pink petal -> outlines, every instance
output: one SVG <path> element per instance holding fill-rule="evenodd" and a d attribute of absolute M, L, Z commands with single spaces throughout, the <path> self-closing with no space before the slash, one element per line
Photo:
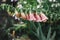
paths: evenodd
<path fill-rule="evenodd" d="M 31 12 L 29 15 L 29 20 L 32 21 L 36 20 L 33 14 Z"/>
<path fill-rule="evenodd" d="M 35 14 L 36 22 L 42 22 L 42 21 L 39 15 L 37 14 Z"/>
<path fill-rule="evenodd" d="M 33 13 L 32 16 L 33 21 L 35 21 L 37 19 L 33 16 L 35 15 Z"/>
<path fill-rule="evenodd" d="M 46 20 L 42 21 L 44 22 L 48 21 Z"/>
<path fill-rule="evenodd" d="M 43 22 L 48 20 L 48 19 L 45 14 L 41 13 L 40 12 L 40 17 L 41 17 Z"/>

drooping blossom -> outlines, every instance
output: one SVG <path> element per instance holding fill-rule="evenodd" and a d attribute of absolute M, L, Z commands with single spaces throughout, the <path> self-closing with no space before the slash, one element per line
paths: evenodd
<path fill-rule="evenodd" d="M 27 20 L 31 21 L 35 21 L 36 20 L 33 14 L 34 13 L 29 13 L 27 16 Z"/>
<path fill-rule="evenodd" d="M 15 13 L 13 15 L 14 18 L 20 20 L 20 15 L 16 10 Z"/>
<path fill-rule="evenodd" d="M 23 12 L 19 14 L 20 13 L 15 12 L 16 15 L 14 16 L 16 16 L 15 19 L 19 18 L 19 17 L 26 20 L 37 22 L 46 22 L 48 20 L 47 16 L 43 13 L 42 12 L 38 15 L 37 13 L 31 13 L 27 14 L 23 13 Z M 18 15 L 17 16 L 17 14 L 18 14 Z"/>
<path fill-rule="evenodd" d="M 36 22 L 42 22 L 41 18 L 40 17 L 36 12 L 34 15 L 35 19 L 36 17 Z"/>
<path fill-rule="evenodd" d="M 21 14 L 16 11 L 15 12 L 15 16 L 18 18 L 22 17 L 21 16 Z"/>
<path fill-rule="evenodd" d="M 19 18 L 26 19 L 26 16 L 24 12 L 18 13 L 16 10 L 15 13 L 13 16 L 14 17 L 15 15 L 17 20 Z"/>
<path fill-rule="evenodd" d="M 26 17 L 25 13 L 22 12 L 21 14 L 21 18 L 26 19 Z"/>
<path fill-rule="evenodd" d="M 42 22 L 46 22 L 48 20 L 47 16 L 43 13 L 41 11 L 40 15 Z"/>
<path fill-rule="evenodd" d="M 40 13 L 40 15 L 39 15 L 36 13 L 32 14 L 34 13 L 31 13 L 26 15 L 26 19 L 30 21 L 41 22 L 46 22 L 48 19 L 44 13 Z"/>
<path fill-rule="evenodd" d="M 33 21 L 37 20 L 35 19 L 37 18 L 35 18 L 33 13 L 31 13 Z"/>
<path fill-rule="evenodd" d="M 29 16 L 30 15 L 26 14 L 26 20 L 29 20 Z"/>

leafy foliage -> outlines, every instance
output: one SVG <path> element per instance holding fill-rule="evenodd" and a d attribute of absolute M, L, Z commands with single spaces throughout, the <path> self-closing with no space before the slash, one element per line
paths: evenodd
<path fill-rule="evenodd" d="M 28 30 L 27 28 L 28 32 L 31 32 L 32 35 L 31 29 L 34 29 L 34 32 L 35 32 L 35 29 L 38 29 L 36 30 L 37 31 L 35 34 L 38 37 L 39 40 L 41 38 L 42 40 L 45 40 L 46 39 L 46 40 L 53 40 L 54 37 L 55 37 L 55 31 L 51 37 L 51 29 L 53 30 L 56 30 L 57 31 L 57 35 L 60 35 L 59 32 L 60 31 L 60 25 L 59 24 L 60 24 L 59 21 L 60 20 L 60 9 L 59 8 L 60 8 L 60 0 L 56 0 L 54 1 L 55 0 L 49 1 L 49 0 L 42 0 L 42 1 L 40 1 L 38 0 L 38 1 L 37 0 L 32 0 L 32 1 L 31 0 L 19 0 L 16 7 L 14 7 L 8 4 L 2 4 L 0 5 L 0 11 L 2 9 L 8 11 L 8 13 L 12 14 L 13 15 L 16 9 L 20 13 L 21 12 L 21 9 L 22 11 L 27 13 L 28 11 L 34 12 L 34 11 L 37 11 L 38 15 L 41 11 L 45 13 L 49 19 L 46 23 L 42 23 L 42 25 L 41 26 L 43 26 L 43 28 L 50 27 L 51 26 L 52 28 L 50 28 L 47 37 L 44 36 L 43 32 L 42 32 L 42 30 L 40 26 L 38 28 L 36 27 L 35 26 L 33 27 L 34 24 L 32 21 L 30 25 L 30 22 L 26 22 L 26 20 L 25 21 L 26 23 L 29 23 L 27 24 L 28 25 L 28 27 L 31 27 L 31 29 Z M 11 27 L 13 29 L 17 30 L 21 28 L 21 25 L 20 24 L 17 25 L 17 24 L 15 26 Z M 20 8 L 17 8 L 17 6 L 20 4 L 20 5 L 22 5 L 22 8 L 20 9 Z M 25 26 L 25 24 L 22 24 L 22 26 Z M 9 31 L 10 30 L 10 28 L 8 29 L 7 30 Z M 45 29 L 44 32 L 48 30 Z M 60 40 L 60 39 L 57 39 L 57 40 Z M 40 35 L 42 36 L 40 37 Z M 9 20 L 11 22 L 10 20 Z M 38 1 L 39 1 L 39 2 Z M 13 24 L 13 23 L 12 23 Z M 59 24 L 58 24 L 59 23 Z M 33 24 L 33 25 L 32 25 Z M 36 24 L 37 25 L 37 24 Z M 40 24 L 39 24 L 40 25 Z M 30 30 L 30 31 L 29 30 Z M 37 35 L 36 34 L 37 34 Z M 57 36 L 58 37 L 58 36 Z M 42 38 L 43 37 L 43 38 Z"/>
<path fill-rule="evenodd" d="M 39 26 L 36 31 L 36 33 L 34 33 L 38 39 L 39 40 L 54 40 L 56 33 L 55 31 L 51 37 L 51 29 L 50 27 L 47 35 L 47 38 L 42 31 L 40 23 Z"/>

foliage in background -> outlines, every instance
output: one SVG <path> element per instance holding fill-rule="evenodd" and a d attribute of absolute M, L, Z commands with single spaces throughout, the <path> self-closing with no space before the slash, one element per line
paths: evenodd
<path fill-rule="evenodd" d="M 37 32 L 33 32 L 36 36 L 38 39 L 39 40 L 55 40 L 55 38 L 56 32 L 53 33 L 53 35 L 51 35 L 51 29 L 50 27 L 46 38 L 46 36 L 45 36 L 42 30 L 40 23 L 38 23 L 39 26 L 36 31 Z"/>
<path fill-rule="evenodd" d="M 56 1 L 52 0 L 31 0 L 33 1 L 27 0 L 22 0 L 18 1 L 18 2 L 16 7 L 14 7 L 12 6 L 7 4 L 5 5 L 1 5 L 0 8 L 0 10 L 2 6 L 2 9 L 9 10 L 7 11 L 14 12 L 15 10 L 15 9 L 20 12 L 21 12 L 21 10 L 25 11 L 29 11 L 31 7 L 31 11 L 34 12 L 32 11 L 37 11 L 37 13 L 41 12 L 41 11 L 45 13 L 49 18 L 49 22 L 55 22 L 59 20 L 60 18 L 60 14 L 59 16 L 60 12 L 59 6 L 60 8 L 59 4 L 60 4 L 59 0 L 54 0 Z M 19 6 L 19 7 L 18 8 L 18 6 Z M 58 19 L 57 20 L 57 18 L 58 18 Z"/>
<path fill-rule="evenodd" d="M 48 27 L 50 27 L 51 26 L 53 30 L 56 30 L 57 31 L 57 35 L 60 35 L 59 32 L 60 31 L 60 25 L 59 24 L 57 24 L 57 21 L 60 20 L 60 0 L 56 0 L 54 1 L 54 0 L 32 0 L 32 1 L 31 0 L 20 0 L 20 1 L 19 0 L 16 7 L 13 7 L 14 6 L 8 5 L 8 4 L 3 4 L 3 5 L 0 5 L 0 10 L 3 9 L 7 10 L 8 12 L 13 12 L 13 15 L 15 11 L 15 8 L 18 12 L 21 12 L 21 10 L 24 11 L 24 12 L 27 11 L 28 12 L 28 11 L 32 11 L 33 12 L 33 11 L 37 11 L 37 13 L 40 13 L 41 11 L 45 13 L 48 16 L 49 19 L 48 22 L 45 23 L 42 23 L 43 28 L 47 28 L 48 29 Z M 30 24 L 28 24 L 30 28 L 31 27 L 32 28 L 32 24 L 31 25 Z M 44 32 L 46 33 L 45 31 L 48 31 L 46 29 L 44 29 Z M 32 9 L 30 10 L 30 8 Z M 20 6 L 19 5 L 20 5 Z M 19 7 L 18 7 L 19 6 Z M 32 34 L 32 33 L 31 33 Z M 58 40 L 58 39 L 57 39 Z"/>

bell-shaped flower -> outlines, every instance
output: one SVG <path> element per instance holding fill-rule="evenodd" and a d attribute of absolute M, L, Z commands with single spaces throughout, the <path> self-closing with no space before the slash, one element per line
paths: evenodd
<path fill-rule="evenodd" d="M 26 17 L 25 13 L 22 12 L 21 14 L 21 18 L 26 19 Z"/>
<path fill-rule="evenodd" d="M 35 21 L 36 20 L 33 13 L 29 13 L 29 21 Z"/>
<path fill-rule="evenodd" d="M 36 12 L 34 15 L 36 19 L 36 22 L 42 22 L 42 21 L 40 17 Z"/>
<path fill-rule="evenodd" d="M 30 15 L 26 14 L 26 20 L 29 20 L 29 16 Z"/>
<path fill-rule="evenodd" d="M 44 13 L 40 13 L 40 15 L 42 22 L 46 22 L 48 19 L 46 15 Z"/>

